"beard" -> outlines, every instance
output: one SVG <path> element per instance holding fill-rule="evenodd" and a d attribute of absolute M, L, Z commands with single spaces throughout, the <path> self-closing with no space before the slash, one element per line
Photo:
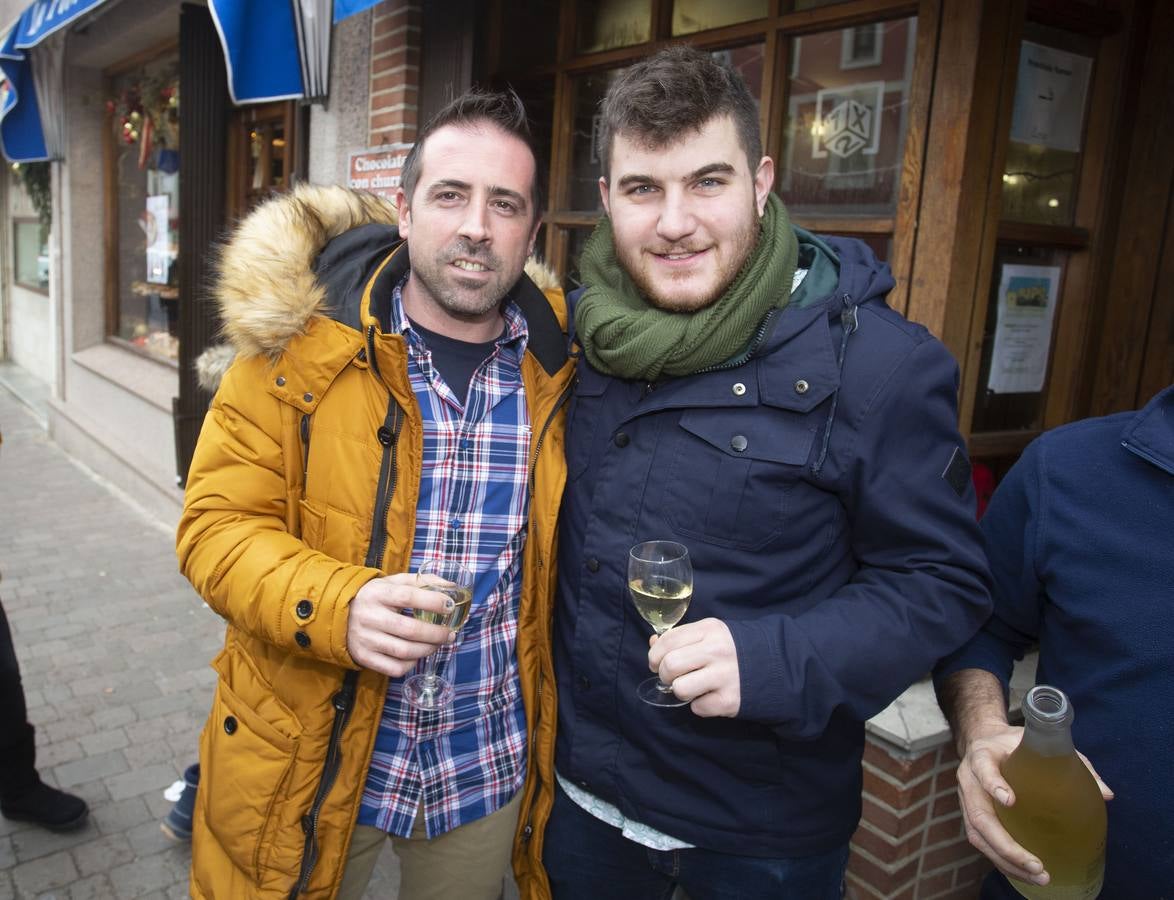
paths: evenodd
<path fill-rule="evenodd" d="M 498 307 L 503 299 L 521 275 L 521 266 L 516 271 L 504 265 L 501 258 L 488 249 L 463 239 L 459 239 L 434 256 L 420 260 L 410 259 L 412 273 L 433 301 L 448 314 L 460 320 L 477 321 Z M 457 269 L 451 265 L 457 258 L 479 263 L 491 271 L 492 277 L 487 280 L 461 278 Z"/>
<path fill-rule="evenodd" d="M 652 268 L 657 264 L 649 258 L 649 254 L 664 255 L 694 252 L 699 249 L 685 244 L 651 248 L 617 243 L 615 249 L 617 260 L 642 295 L 653 306 L 670 312 L 695 312 L 711 305 L 724 295 L 753 252 L 759 239 L 760 225 L 757 216 L 751 215 L 720 247 L 728 252 L 715 259 L 716 268 L 699 283 L 697 274 L 688 272 L 654 274 Z M 716 252 L 719 245 L 711 245 L 710 252 Z"/>

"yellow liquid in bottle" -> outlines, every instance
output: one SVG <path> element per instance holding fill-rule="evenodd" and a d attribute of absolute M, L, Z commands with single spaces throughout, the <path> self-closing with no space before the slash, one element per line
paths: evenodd
<path fill-rule="evenodd" d="M 1064 756 L 1042 756 L 1022 743 L 1002 765 L 1002 774 L 1015 791 L 1016 803 L 1008 808 L 995 802 L 996 814 L 1006 829 L 1020 844 L 1038 857 L 1052 878 L 1045 887 L 1009 878 L 1013 887 L 1028 900 L 1091 900 L 1098 896 L 1103 882 L 1107 820 L 1105 802 L 1093 777 L 1075 753 Z"/>

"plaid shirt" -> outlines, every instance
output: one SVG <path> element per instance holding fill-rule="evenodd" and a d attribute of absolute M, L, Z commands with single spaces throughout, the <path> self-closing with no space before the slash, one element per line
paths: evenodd
<path fill-rule="evenodd" d="M 526 727 L 516 655 L 517 620 L 529 499 L 527 483 L 531 435 L 520 366 L 528 338 L 524 317 L 511 302 L 503 308 L 506 328 L 491 357 L 474 372 L 464 406 L 433 366 L 428 349 L 404 313 L 400 284 L 393 292 L 392 316 L 408 343 L 408 374 L 421 411 L 423 423 L 423 461 L 411 564 L 413 572 L 426 558 L 442 556 L 476 573 L 471 613 L 454 644 L 439 649 L 438 672 L 455 685 L 454 705 L 442 712 L 419 712 L 401 700 L 403 679 L 391 679 L 357 821 L 403 837 L 409 836 L 422 795 L 429 839 L 504 807 L 523 784 L 526 765 Z"/>

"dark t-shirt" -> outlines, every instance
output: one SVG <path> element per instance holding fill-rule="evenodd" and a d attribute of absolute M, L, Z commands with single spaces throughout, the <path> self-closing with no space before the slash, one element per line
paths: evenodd
<path fill-rule="evenodd" d="M 466 400 L 471 378 L 478 368 L 494 353 L 498 337 L 487 342 L 475 343 L 458 340 L 426 329 L 412 320 L 412 327 L 423 340 L 431 354 L 433 366 L 463 405 Z"/>

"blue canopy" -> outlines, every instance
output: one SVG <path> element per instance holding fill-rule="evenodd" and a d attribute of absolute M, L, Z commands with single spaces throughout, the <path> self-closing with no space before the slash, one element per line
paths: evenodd
<path fill-rule="evenodd" d="M 49 158 L 45 143 L 33 79 L 32 68 L 25 51 L 98 5 L 105 0 L 38 0 L 26 9 L 0 46 L 0 69 L 9 85 L 0 112 L 0 147 L 9 160 L 21 162 L 41 161 Z"/>
<path fill-rule="evenodd" d="M 329 59 L 330 0 L 209 0 L 209 8 L 224 50 L 231 98 L 237 104 L 325 96 Z M 10 161 L 28 162 L 49 159 L 28 50 L 50 35 L 102 4 L 106 0 L 37 0 L 25 10 L 12 30 L 0 39 L 0 69 L 9 86 L 0 103 L 0 148 Z M 333 18 L 336 22 L 373 5 L 378 0 L 333 0 Z"/>
<path fill-rule="evenodd" d="M 209 7 L 223 46 L 228 72 L 229 92 L 235 104 L 300 98 L 305 95 L 299 51 L 298 29 L 294 8 L 296 0 L 209 0 Z"/>
<path fill-rule="evenodd" d="M 334 14 L 333 19 L 336 24 L 352 15 L 353 15 L 377 4 L 381 0 L 334 0 Z"/>

